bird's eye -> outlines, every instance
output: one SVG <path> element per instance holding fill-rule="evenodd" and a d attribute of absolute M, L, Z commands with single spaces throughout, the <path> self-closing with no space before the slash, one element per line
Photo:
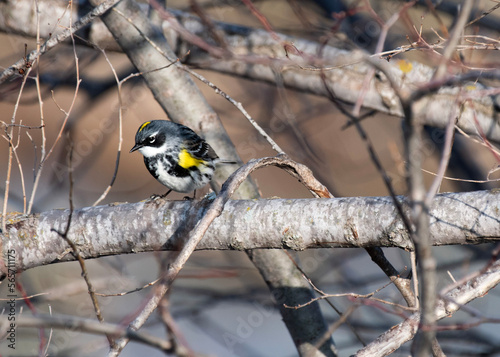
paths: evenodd
<path fill-rule="evenodd" d="M 152 135 L 154 136 L 147 137 L 149 138 L 147 139 L 150 144 L 154 143 L 156 139 L 156 136 Z"/>

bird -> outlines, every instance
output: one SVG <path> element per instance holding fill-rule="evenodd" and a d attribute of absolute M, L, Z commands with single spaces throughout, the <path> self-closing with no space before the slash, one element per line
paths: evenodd
<path fill-rule="evenodd" d="M 196 194 L 196 190 L 204 186 L 211 181 L 215 170 L 215 165 L 219 163 L 235 164 L 235 161 L 224 161 L 220 159 L 212 147 L 189 127 L 166 120 L 150 120 L 140 125 L 135 136 L 135 144 L 130 151 L 130 153 L 138 150 L 143 156 L 145 165 L 152 176 L 158 181 L 169 189 L 161 198 L 165 197 L 172 191 L 187 193 L 194 191 L 193 199 Z"/>

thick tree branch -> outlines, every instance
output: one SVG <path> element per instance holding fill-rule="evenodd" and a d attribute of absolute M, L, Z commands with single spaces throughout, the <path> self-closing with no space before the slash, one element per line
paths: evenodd
<path fill-rule="evenodd" d="M 232 200 L 228 201 L 222 214 L 214 221 L 197 247 L 198 250 L 244 250 L 260 248 L 281 248 L 297 250 L 326 247 L 368 247 L 379 246 L 412 249 L 412 245 L 390 197 L 353 197 L 330 199 L 308 199 Z M 109 255 L 123 254 L 157 250 L 177 250 L 187 236 L 181 233 L 189 217 L 202 217 L 211 200 L 195 201 L 170 201 L 157 199 L 135 203 L 82 208 L 74 211 L 71 228 L 68 235 L 79 248 L 82 255 L 85 259 Z M 475 244 L 496 241 L 500 236 L 500 203 L 497 192 L 478 191 L 466 193 L 452 193 L 437 195 L 430 210 L 430 233 L 432 245 Z M 15 248 L 17 257 L 16 268 L 22 270 L 57 262 L 74 260 L 67 243 L 51 230 L 65 229 L 69 210 L 53 210 L 39 214 L 9 219 L 6 232 L 2 236 L 5 251 Z M 409 208 L 405 202 L 404 206 L 407 214 Z M 403 204 L 404 198 L 398 197 Z"/>

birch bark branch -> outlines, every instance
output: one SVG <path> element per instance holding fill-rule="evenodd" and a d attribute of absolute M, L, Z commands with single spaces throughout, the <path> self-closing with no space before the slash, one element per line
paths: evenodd
<path fill-rule="evenodd" d="M 287 199 L 233 200 L 228 201 L 222 215 L 215 219 L 196 249 L 201 250 L 243 250 L 267 248 L 300 250 L 327 247 L 396 247 L 408 250 L 413 249 L 412 244 L 390 197 L 352 197 L 331 199 Z M 78 246 L 82 255 L 86 259 L 109 255 L 124 254 L 158 250 L 177 250 L 186 237 L 178 234 L 189 217 L 202 217 L 209 204 L 209 199 L 198 202 L 156 200 L 135 203 L 81 208 L 74 211 L 69 235 Z M 496 192 L 490 190 L 465 193 L 450 193 L 437 195 L 433 202 L 429 213 L 431 243 L 436 246 L 460 244 L 477 244 L 500 240 L 500 201 Z M 62 230 L 66 225 L 70 210 L 53 210 L 24 217 L 10 217 L 6 232 L 2 235 L 4 250 L 15 249 L 17 253 L 17 269 L 24 270 L 42 265 L 74 260 L 67 243 L 50 229 Z M 407 214 L 409 209 L 403 197 L 397 197 L 404 205 Z"/>

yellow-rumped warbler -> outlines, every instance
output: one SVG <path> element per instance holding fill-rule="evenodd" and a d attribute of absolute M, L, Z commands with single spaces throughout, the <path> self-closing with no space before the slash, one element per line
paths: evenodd
<path fill-rule="evenodd" d="M 144 157 L 145 164 L 151 175 L 170 190 L 163 197 L 169 194 L 172 190 L 184 193 L 195 191 L 210 182 L 215 170 L 215 164 L 222 162 L 209 144 L 189 128 L 183 125 L 164 120 L 154 120 L 143 123 L 139 128 L 135 137 L 135 145 L 129 152 L 139 151 Z M 224 163 L 234 163 L 225 160 Z"/>

